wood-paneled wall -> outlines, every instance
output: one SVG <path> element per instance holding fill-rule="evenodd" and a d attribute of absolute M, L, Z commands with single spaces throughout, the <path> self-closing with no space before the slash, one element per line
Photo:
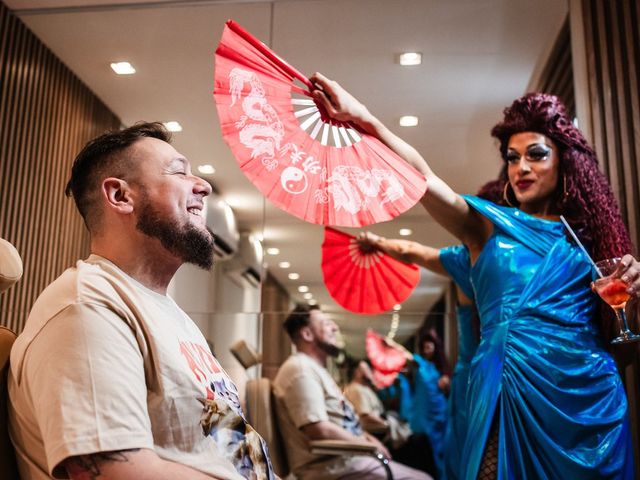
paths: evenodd
<path fill-rule="evenodd" d="M 0 1 L 0 236 L 13 244 L 21 254 L 24 265 L 23 280 L 0 297 L 0 322 L 17 332 L 22 330 L 28 312 L 40 292 L 65 269 L 88 254 L 88 235 L 71 199 L 64 197 L 64 189 L 74 157 L 88 140 L 102 132 L 120 125 L 118 118 Z"/>
<path fill-rule="evenodd" d="M 290 310 L 290 296 L 282 286 L 276 281 L 274 277 L 268 274 L 262 285 L 261 311 L 263 316 L 262 327 L 262 376 L 273 380 L 280 366 L 288 357 L 291 353 L 292 349 L 291 341 L 283 328 L 283 323 Z"/>
<path fill-rule="evenodd" d="M 580 127 L 594 146 L 603 169 L 607 175 L 620 204 L 623 216 L 629 228 L 637 255 L 640 244 L 640 102 L 639 98 L 640 82 L 640 7 L 637 0 L 570 0 L 570 25 L 577 113 Z M 639 456 L 640 448 L 640 359 L 637 354 L 633 364 L 626 369 L 624 377 L 628 395 L 636 462 L 636 478 L 640 478 Z"/>
<path fill-rule="evenodd" d="M 544 67 L 539 79 L 539 83 L 533 87 L 537 91 L 552 94 L 558 96 L 564 103 L 571 118 L 574 118 L 576 114 L 575 103 L 574 80 L 572 62 L 570 30 L 568 17 L 560 31 Z"/>

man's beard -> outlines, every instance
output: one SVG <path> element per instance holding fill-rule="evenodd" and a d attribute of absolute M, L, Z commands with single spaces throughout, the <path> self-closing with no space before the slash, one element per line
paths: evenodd
<path fill-rule="evenodd" d="M 157 238 L 166 249 L 187 263 L 192 263 L 208 271 L 213 267 L 214 236 L 210 229 L 206 226 L 206 232 L 189 223 L 181 227 L 176 223 L 169 220 L 163 215 L 156 211 L 150 202 L 144 199 L 136 227 L 143 233 L 153 238 Z"/>
<path fill-rule="evenodd" d="M 316 345 L 323 351 L 331 357 L 335 358 L 336 357 L 341 353 L 341 349 L 335 345 L 321 340 L 316 339 Z"/>

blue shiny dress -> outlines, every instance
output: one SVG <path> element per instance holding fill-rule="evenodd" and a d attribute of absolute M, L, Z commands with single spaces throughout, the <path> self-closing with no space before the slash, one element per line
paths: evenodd
<path fill-rule="evenodd" d="M 434 459 L 438 473 L 438 478 L 443 478 L 444 472 L 444 437 L 447 421 L 447 401 L 445 396 L 438 386 L 438 381 L 441 375 L 434 364 L 418 354 L 414 354 L 414 359 L 418 366 L 415 376 L 415 389 L 413 399 L 413 409 L 410 415 L 410 426 L 414 434 L 425 434 L 428 438 L 432 448 Z"/>
<path fill-rule="evenodd" d="M 473 332 L 472 321 L 473 306 L 457 305 L 456 312 L 458 335 L 458 357 L 453 373 L 448 403 L 448 421 L 444 441 L 445 476 L 447 480 L 457 480 L 459 476 L 462 461 L 462 451 L 466 437 L 467 429 L 467 389 L 470 365 L 478 344 Z M 472 299 L 474 294 L 470 280 L 470 260 L 467 248 L 461 245 L 441 249 L 439 257 L 441 264 L 465 295 Z"/>
<path fill-rule="evenodd" d="M 476 197 L 465 197 L 467 203 L 493 222 L 494 230 L 470 272 L 481 323 L 481 340 L 471 365 L 468 393 L 469 419 L 467 439 L 464 446 L 461 479 L 476 480 L 492 421 L 495 416 L 498 430 L 498 479 L 632 479 L 633 463 L 627 400 L 614 360 L 604 347 L 593 319 L 597 312 L 596 297 L 590 290 L 591 266 L 579 249 L 567 240 L 561 223 L 538 219 L 514 208 L 501 207 Z"/>

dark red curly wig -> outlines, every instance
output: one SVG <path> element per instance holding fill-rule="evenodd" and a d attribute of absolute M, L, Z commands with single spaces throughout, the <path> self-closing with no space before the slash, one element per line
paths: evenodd
<path fill-rule="evenodd" d="M 502 157 L 506 157 L 509 139 L 514 134 L 527 131 L 543 134 L 554 142 L 559 152 L 559 180 L 555 195 L 555 213 L 565 216 L 589 250 L 594 260 L 619 257 L 632 252 L 632 246 L 628 230 L 622 219 L 619 207 L 608 181 L 600 170 L 595 152 L 567 115 L 565 106 L 556 96 L 540 93 L 530 93 L 514 101 L 512 105 L 504 110 L 504 120 L 492 128 L 491 135 L 499 140 Z M 610 309 L 603 304 L 601 325 L 605 338 L 615 334 L 615 325 Z M 505 163 L 497 181 L 487 184 L 485 194 L 495 198 L 497 189 L 502 192 L 508 179 Z M 500 203 L 505 204 L 501 197 Z"/>

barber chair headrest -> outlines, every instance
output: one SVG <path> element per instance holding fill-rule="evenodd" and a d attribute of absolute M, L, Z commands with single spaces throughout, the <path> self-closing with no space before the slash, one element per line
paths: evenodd
<path fill-rule="evenodd" d="M 230 347 L 230 351 L 243 367 L 247 369 L 252 366 L 256 365 L 260 363 L 262 359 L 261 354 L 257 352 L 254 348 L 249 345 L 243 340 L 239 340 Z"/>
<path fill-rule="evenodd" d="M 4 292 L 14 284 L 19 281 L 23 273 L 23 266 L 21 258 L 18 252 L 12 244 L 5 240 L 0 238 L 0 293 Z"/>

